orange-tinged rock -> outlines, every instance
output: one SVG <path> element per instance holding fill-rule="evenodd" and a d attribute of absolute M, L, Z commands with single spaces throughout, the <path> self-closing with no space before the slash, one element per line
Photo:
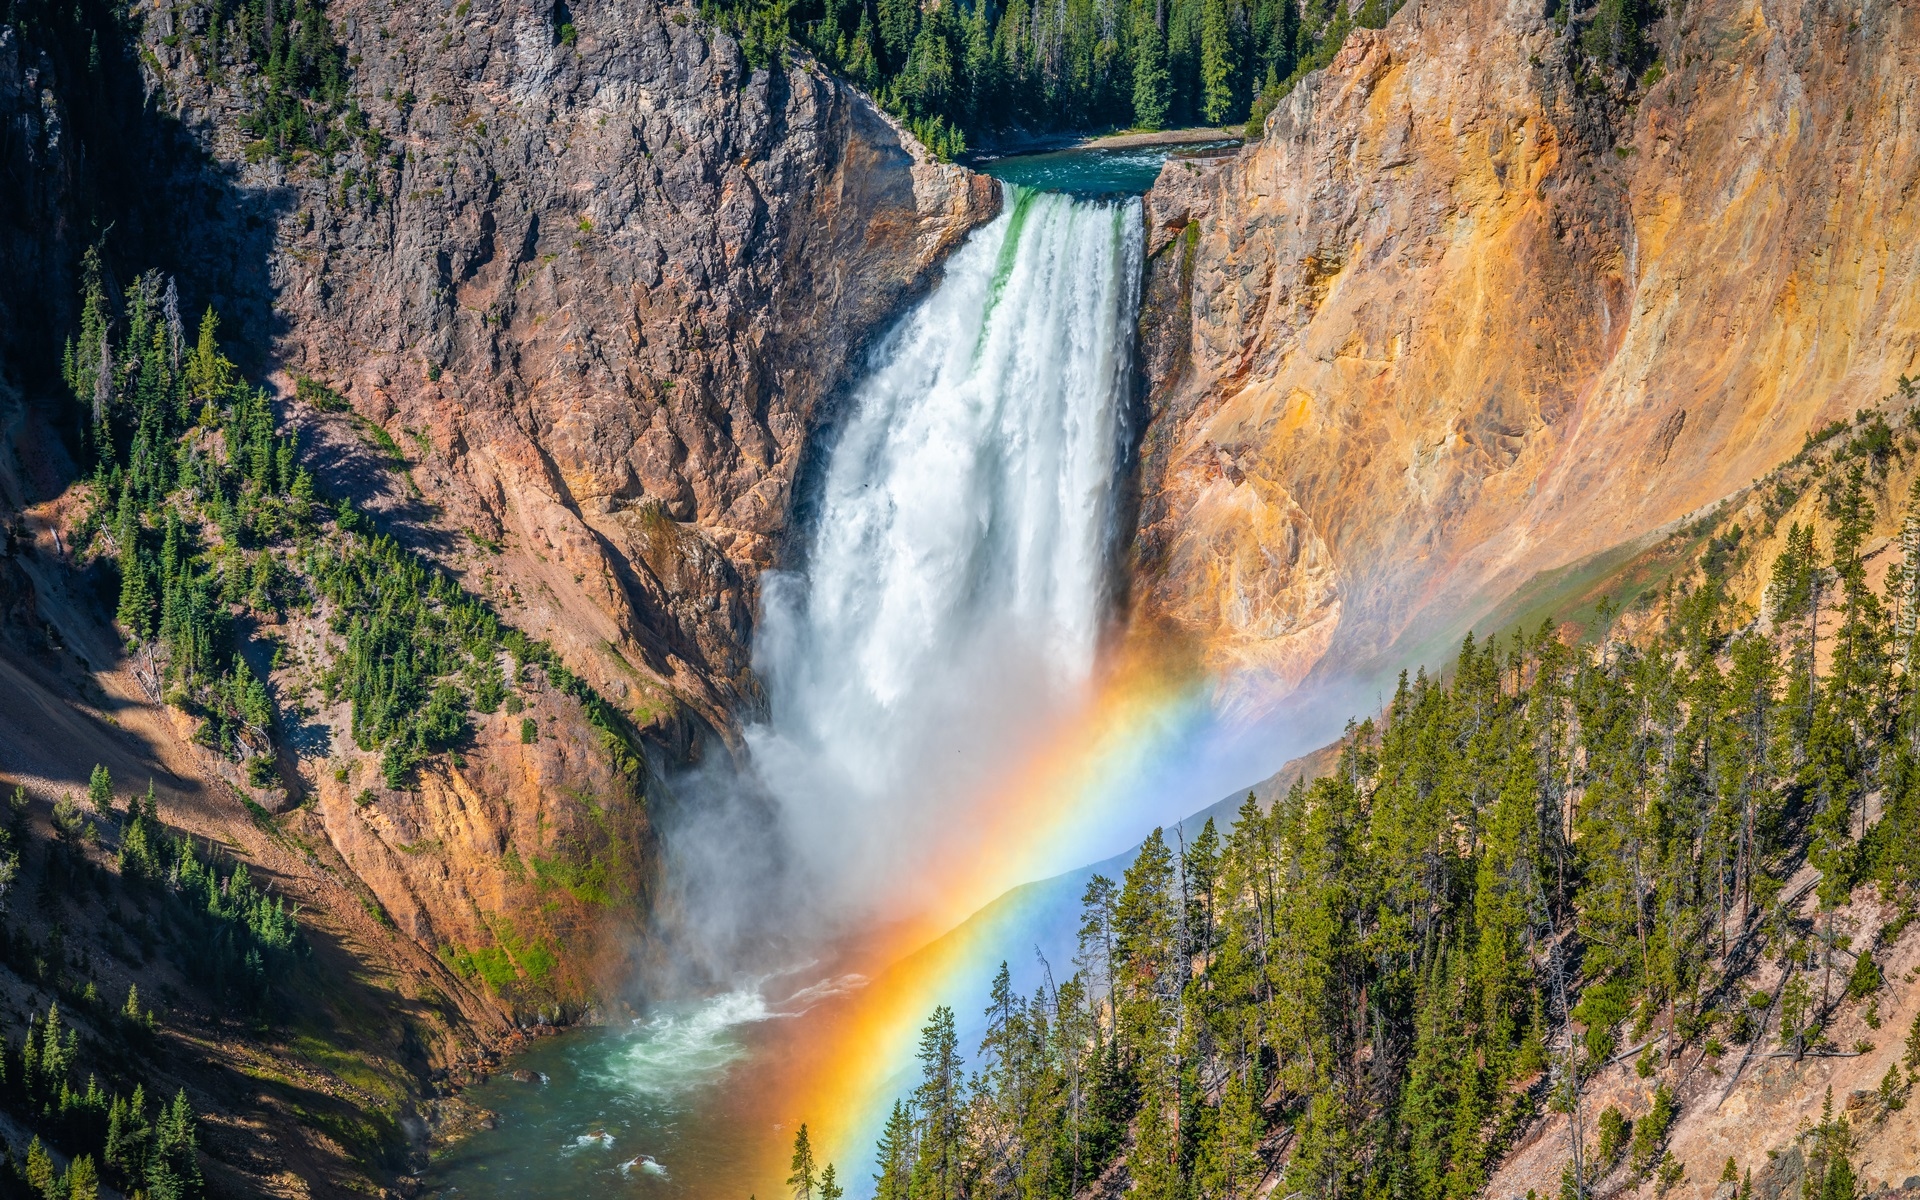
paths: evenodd
<path fill-rule="evenodd" d="M 1909 9 L 1883 4 L 1840 19 L 1811 4 L 1705 0 L 1655 30 L 1668 74 L 1647 88 L 1618 77 L 1606 93 L 1579 82 L 1565 39 L 1530 6 L 1412 1 L 1380 31 L 1356 31 L 1328 69 L 1303 81 L 1269 118 L 1265 139 L 1218 163 L 1168 163 L 1148 203 L 1153 264 L 1145 335 L 1155 418 L 1146 438 L 1141 560 L 1147 608 L 1194 633 L 1215 668 L 1290 686 L 1307 675 L 1391 664 L 1394 644 L 1474 616 L 1534 573 L 1624 541 L 1729 494 L 1799 449 L 1806 430 L 1884 398 L 1914 365 L 1920 284 L 1919 123 L 1908 72 L 1920 35 Z"/>

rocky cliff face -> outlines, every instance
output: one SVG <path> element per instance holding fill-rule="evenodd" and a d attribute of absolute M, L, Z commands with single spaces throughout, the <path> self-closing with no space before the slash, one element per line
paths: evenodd
<path fill-rule="evenodd" d="M 1613 545 L 1727 495 L 1798 449 L 1807 430 L 1886 397 L 1914 366 L 1920 311 L 1919 133 L 1910 64 L 1920 39 L 1910 6 L 1768 0 L 1707 0 L 1678 7 L 1656 29 L 1664 75 L 1633 82 L 1593 74 L 1536 4 L 1409 2 L 1381 31 L 1357 31 L 1328 70 L 1306 80 L 1269 118 L 1265 138 L 1224 163 L 1168 164 L 1149 202 L 1157 256 L 1149 292 L 1179 327 L 1147 330 L 1156 417 L 1147 439 L 1142 549 L 1148 607 L 1194 633 L 1213 666 L 1293 680 L 1360 667 L 1461 613 L 1471 617 L 1535 572 Z"/>
<path fill-rule="evenodd" d="M 141 4 L 133 46 L 103 42 L 94 79 L 84 12 L 28 33 L 0 25 L 0 529 L 0 774 L 44 800 L 83 786 L 95 761 L 126 781 L 154 777 L 167 823 L 224 844 L 306 910 L 333 969 L 368 986 L 327 999 L 333 1048 L 381 1056 L 412 1140 L 429 1076 L 459 1072 L 518 1023 L 595 1003 L 619 980 L 648 902 L 656 771 L 755 702 L 745 652 L 757 572 L 776 561 L 807 447 L 865 341 L 932 278 L 945 251 L 997 208 L 995 185 L 931 159 L 864 97 L 803 63 L 750 71 L 733 41 L 683 8 L 471 3 L 431 8 L 337 0 L 327 7 L 360 117 L 334 118 L 335 144 L 280 158 L 244 124 L 261 107 L 262 75 L 210 35 L 210 5 Z M 315 683 L 344 632 L 304 605 L 244 635 L 274 685 L 286 787 L 253 787 L 128 668 L 111 625 L 113 579 L 72 561 L 75 527 L 88 502 L 73 455 L 74 408 L 56 383 L 60 344 L 72 327 L 79 253 L 106 231 L 109 270 L 176 272 L 190 317 L 209 301 L 222 312 L 222 342 L 281 390 L 281 413 L 328 492 L 349 496 L 411 549 L 436 560 L 563 660 L 647 738 L 654 762 L 639 764 L 550 672 L 527 668 L 506 711 L 474 715 L 472 738 L 393 790 Z M 320 1158 L 365 1155 L 314 1136 Z"/>
<path fill-rule="evenodd" d="M 683 702 L 718 729 L 752 692 L 744 652 L 757 572 L 775 559 L 807 436 L 859 347 L 961 235 L 993 212 L 999 195 L 986 179 L 934 162 L 860 94 L 808 67 L 750 71 L 734 43 L 682 9 L 591 2 L 572 5 L 564 38 L 554 5 L 486 0 L 449 9 L 339 0 L 328 11 L 353 65 L 353 93 L 383 145 L 365 140 L 329 164 L 312 155 L 248 165 L 248 83 L 204 40 L 205 8 L 171 7 L 149 20 L 150 63 L 166 105 L 237 173 L 237 189 L 272 211 L 271 316 L 255 304 L 284 372 L 327 382 L 401 446 L 441 555 L 529 632 L 552 639 L 597 686 L 644 724 L 661 723 Z M 400 513 L 414 497 L 396 488 L 388 505 Z"/>
<path fill-rule="evenodd" d="M 368 129 L 331 155 L 274 156 L 243 124 L 258 107 L 259 76 L 209 33 L 207 7 L 161 6 L 146 16 L 143 59 L 155 101 L 214 157 L 231 199 L 191 235 L 209 244 L 230 226 L 268 230 L 263 271 L 224 270 L 205 287 L 269 358 L 326 485 L 356 497 L 410 545 L 455 571 L 508 621 L 544 640 L 671 757 L 703 729 L 726 733 L 755 697 L 745 653 L 758 572 L 775 561 L 808 438 L 865 339 L 896 312 L 961 235 L 994 212 L 999 192 L 985 178 L 934 162 L 862 95 L 804 64 L 750 71 L 734 42 L 680 8 L 578 4 L 565 12 L 547 5 L 483 2 L 446 10 L 336 0 L 327 12 L 352 69 L 352 93 Z M 390 793 L 343 735 L 345 712 L 317 714 L 336 736 L 299 770 L 330 838 L 406 934 L 454 957 L 475 949 L 541 961 L 559 948 L 559 994 L 577 996 L 630 930 L 595 909 L 637 901 L 645 885 L 645 783 L 621 779 L 564 696 L 541 710 L 483 720 L 465 761 L 425 772 L 419 790 Z M 311 660 L 322 654 L 323 634 L 276 631 Z M 275 683 L 292 693 L 305 685 L 295 670 Z M 523 745 L 523 719 L 547 732 Z"/>

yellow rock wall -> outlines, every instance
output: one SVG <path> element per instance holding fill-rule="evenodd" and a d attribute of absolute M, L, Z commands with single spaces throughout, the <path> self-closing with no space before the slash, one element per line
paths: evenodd
<path fill-rule="evenodd" d="M 1191 632 L 1212 667 L 1286 683 L 1383 664 L 1393 646 L 1482 610 L 1532 575 L 1648 531 L 1724 496 L 1797 451 L 1807 430 L 1887 396 L 1915 363 L 1920 314 L 1919 94 L 1920 10 L 1896 3 L 1831 4 L 1812 0 L 1695 0 L 1657 29 L 1665 76 L 1650 85 L 1583 78 L 1564 37 L 1531 5 L 1411 0 L 1382 31 L 1357 31 L 1328 70 L 1303 82 L 1268 120 L 1265 138 L 1219 164 L 1170 162 L 1149 200 L 1154 289 L 1183 288 L 1185 303 L 1160 306 L 1185 328 L 1147 331 L 1154 417 L 1144 448 L 1140 593 L 1149 613 Z"/>

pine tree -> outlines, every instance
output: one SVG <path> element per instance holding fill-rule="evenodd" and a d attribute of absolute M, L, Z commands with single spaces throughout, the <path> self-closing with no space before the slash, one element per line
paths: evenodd
<path fill-rule="evenodd" d="M 1229 1076 L 1221 1100 L 1216 1130 L 1219 1141 L 1220 1182 L 1217 1194 L 1221 1200 L 1252 1200 L 1265 1173 L 1265 1165 L 1259 1154 L 1262 1122 L 1252 1067 L 1249 1062 Z"/>
<path fill-rule="evenodd" d="M 1187 954 L 1200 960 L 1202 972 L 1210 965 L 1215 947 L 1216 897 L 1220 871 L 1220 840 L 1213 820 L 1210 816 L 1182 857 L 1186 903 L 1185 926 L 1188 936 Z"/>
<path fill-rule="evenodd" d="M 90 802 L 101 817 L 111 816 L 113 811 L 113 793 L 110 773 L 104 765 L 96 764 L 93 768 L 89 781 L 88 796 Z"/>
<path fill-rule="evenodd" d="M 232 382 L 231 367 L 218 348 L 218 315 L 210 305 L 202 316 L 194 349 L 189 356 L 185 371 L 188 390 L 193 401 L 217 403 L 225 399 Z"/>
<path fill-rule="evenodd" d="M 1185 1190 L 1180 1167 L 1180 1141 L 1174 1113 L 1175 1097 L 1171 1082 L 1157 1070 L 1153 1070 L 1144 1088 L 1134 1145 L 1129 1155 L 1129 1170 L 1134 1186 L 1131 1194 L 1143 1200 L 1180 1200 Z"/>
<path fill-rule="evenodd" d="M 1239 73 L 1228 20 L 1226 0 L 1204 0 L 1201 42 L 1202 115 L 1208 124 L 1222 124 L 1234 106 L 1234 82 Z"/>
<path fill-rule="evenodd" d="M 53 1200 L 58 1195 L 55 1191 L 56 1176 L 51 1156 L 36 1134 L 30 1143 L 25 1160 L 25 1176 L 30 1187 L 41 1196 Z"/>
<path fill-rule="evenodd" d="M 1171 83 L 1166 60 L 1166 38 L 1156 0 L 1133 0 L 1132 34 L 1134 51 L 1133 64 L 1132 116 L 1135 127 L 1146 130 L 1161 129 L 1169 116 Z"/>
<path fill-rule="evenodd" d="M 813 1155 L 807 1125 L 803 1122 L 796 1133 L 790 1165 L 792 1171 L 786 1181 L 795 1200 L 813 1200 L 818 1184 Z"/>
<path fill-rule="evenodd" d="M 1090 1001 L 1099 1002 L 1110 1015 L 1114 1008 L 1114 910 L 1117 899 L 1117 890 L 1112 881 L 1101 875 L 1093 874 L 1082 896 L 1082 919 L 1078 937 L 1078 953 L 1076 961 L 1088 988 Z"/>
<path fill-rule="evenodd" d="M 137 640 L 144 641 L 152 636 L 153 593 L 144 560 L 138 552 L 134 527 L 129 523 L 119 559 L 121 579 L 120 594 L 116 610 L 116 621 Z"/>
<path fill-rule="evenodd" d="M 59 1186 L 59 1193 L 67 1200 L 99 1200 L 99 1179 L 92 1155 L 82 1154 L 72 1161 Z"/>
<path fill-rule="evenodd" d="M 915 1124 L 912 1113 L 904 1102 L 896 1101 L 891 1110 L 877 1151 L 876 1200 L 909 1200 L 913 1166 L 917 1158 L 917 1145 L 914 1133 Z"/>
<path fill-rule="evenodd" d="M 914 1111 L 919 1117 L 911 1189 L 914 1200 L 959 1200 L 966 1195 L 963 1169 L 965 1084 L 952 1009 L 940 1005 L 922 1031 L 918 1053 L 923 1079 L 915 1094 Z"/>

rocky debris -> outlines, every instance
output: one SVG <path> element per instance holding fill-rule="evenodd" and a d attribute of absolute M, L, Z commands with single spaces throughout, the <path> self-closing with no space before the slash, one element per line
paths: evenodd
<path fill-rule="evenodd" d="M 1356 30 L 1329 68 L 1305 80 L 1270 116 L 1265 137 L 1213 172 L 1169 162 L 1148 203 L 1155 242 L 1191 228 L 1191 256 L 1157 255 L 1144 328 L 1153 418 L 1144 443 L 1140 584 L 1147 613 L 1191 634 L 1212 666 L 1280 683 L 1398 665 L 1432 640 L 1449 642 L 1529 576 L 1628 540 L 1732 492 L 1799 450 L 1806 430 L 1884 399 L 1914 366 L 1920 322 L 1920 211 L 1913 198 L 1920 146 L 1904 68 L 1920 47 L 1911 8 L 1878 4 L 1841 16 L 1810 0 L 1756 6 L 1743 0 L 1690 3 L 1655 29 L 1665 77 L 1603 79 L 1571 58 L 1567 41 L 1537 6 L 1412 0 L 1379 31 Z"/>

